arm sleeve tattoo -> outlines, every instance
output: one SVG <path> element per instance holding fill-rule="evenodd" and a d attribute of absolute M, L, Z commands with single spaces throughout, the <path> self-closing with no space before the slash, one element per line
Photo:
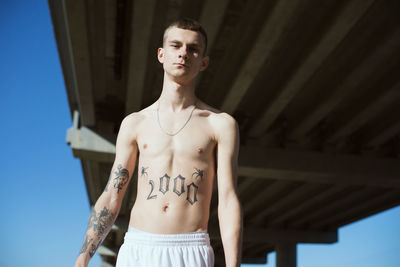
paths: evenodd
<path fill-rule="evenodd" d="M 80 254 L 85 253 L 89 248 L 89 254 L 92 258 L 96 251 L 103 241 L 108 232 L 115 220 L 117 215 L 111 209 L 105 206 L 101 210 L 97 210 L 93 208 L 90 216 L 88 224 L 87 233 L 84 239 L 81 250 L 80 249 Z M 129 180 L 129 171 L 120 164 L 118 164 L 117 168 L 111 173 L 106 186 L 103 192 L 108 192 L 111 186 L 115 189 L 117 194 L 122 190 Z M 88 230 L 92 229 L 93 233 Z"/>
<path fill-rule="evenodd" d="M 90 243 L 93 242 L 90 246 L 89 253 L 90 257 L 93 257 L 98 247 L 99 247 L 108 231 L 111 227 L 114 221 L 116 216 L 111 210 L 105 207 L 98 213 L 93 207 L 91 214 L 89 218 L 88 229 L 92 229 L 94 233 L 94 236 L 90 236 L 89 234 L 86 234 L 80 253 L 81 254 L 86 252 L 88 248 Z M 98 242 L 95 245 L 94 237 L 97 237 Z"/>

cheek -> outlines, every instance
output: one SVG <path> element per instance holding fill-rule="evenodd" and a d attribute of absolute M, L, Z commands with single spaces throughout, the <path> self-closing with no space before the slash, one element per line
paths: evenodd
<path fill-rule="evenodd" d="M 165 54 L 164 55 L 164 62 L 172 62 L 173 60 L 173 54 L 171 53 L 167 53 Z"/>

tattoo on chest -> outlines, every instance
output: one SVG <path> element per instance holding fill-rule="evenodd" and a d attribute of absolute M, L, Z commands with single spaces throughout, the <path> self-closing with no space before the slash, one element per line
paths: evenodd
<path fill-rule="evenodd" d="M 192 175 L 192 179 L 194 175 L 194 178 L 198 178 L 202 179 L 203 177 L 204 171 L 196 168 L 195 169 L 194 167 L 195 171 Z"/>
<path fill-rule="evenodd" d="M 148 167 L 143 167 L 142 165 L 141 170 L 141 177 L 143 177 L 147 178 L 148 176 L 148 175 L 147 171 Z"/>
<path fill-rule="evenodd" d="M 170 178 L 166 173 L 164 176 L 160 177 L 160 184 L 159 191 L 165 195 L 165 193 L 169 191 L 169 184 Z"/>
<path fill-rule="evenodd" d="M 147 198 L 147 200 L 154 199 L 158 198 L 157 197 L 157 195 L 152 195 L 154 188 L 154 182 L 153 180 L 149 180 L 149 183 L 151 187 L 151 190 Z"/>
<path fill-rule="evenodd" d="M 186 192 L 186 199 L 192 206 L 198 201 L 197 194 L 199 186 L 193 182 L 185 187 L 185 182 L 186 178 L 180 174 L 173 179 L 173 188 L 172 192 L 176 194 L 179 197 Z M 169 190 L 169 186 L 171 178 L 166 172 L 162 177 L 159 178 L 160 183 L 159 184 L 159 190 L 164 196 Z M 154 193 L 155 185 L 154 181 L 150 179 L 149 182 L 150 187 L 150 191 L 147 197 L 147 200 L 156 199 L 158 194 Z M 194 171 L 191 177 L 195 179 L 202 179 L 204 175 L 204 171 L 194 167 Z M 147 172 L 148 167 L 141 167 L 141 177 L 149 178 Z"/>
<path fill-rule="evenodd" d="M 179 196 L 183 193 L 185 192 L 184 186 L 185 178 L 180 175 L 179 175 L 175 178 L 174 179 L 174 185 L 173 192 L 177 194 Z"/>
<path fill-rule="evenodd" d="M 197 194 L 198 186 L 192 182 L 191 184 L 187 186 L 187 196 L 186 200 L 192 205 L 196 202 L 197 202 Z M 191 193 L 193 190 L 193 194 Z M 193 196 L 193 197 L 191 196 L 192 194 Z"/>

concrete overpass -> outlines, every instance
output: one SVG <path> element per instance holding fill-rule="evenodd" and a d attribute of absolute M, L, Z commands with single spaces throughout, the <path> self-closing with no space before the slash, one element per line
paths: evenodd
<path fill-rule="evenodd" d="M 239 177 L 239 195 L 245 211 L 244 224 L 243 263 L 265 263 L 267 253 L 277 251 L 277 267 L 296 267 L 296 243 L 336 243 L 338 228 L 400 204 L 400 16 L 400 2 L 395 0 L 346 0 L 332 1 L 304 0 L 247 1 L 235 0 L 88 0 L 82 1 L 48 0 L 50 9 L 67 91 L 73 125 L 68 131 L 67 141 L 71 146 L 74 156 L 81 159 L 89 201 L 93 205 L 107 182 L 114 155 L 116 134 L 124 116 L 151 104 L 160 94 L 162 82 L 162 68 L 156 60 L 156 48 L 161 45 L 162 31 L 167 24 L 178 17 L 191 17 L 200 21 L 208 32 L 211 64 L 198 80 L 197 94 L 202 100 L 233 115 L 239 123 L 241 138 Z M 98 251 L 103 260 L 103 266 L 114 266 L 115 258 L 127 227 L 129 213 L 136 196 L 136 182 L 134 177 L 126 196 L 119 216 L 110 234 Z M 217 221 L 217 199 L 215 193 L 212 201 L 209 230 L 216 255 L 216 266 L 224 266 L 223 252 Z"/>

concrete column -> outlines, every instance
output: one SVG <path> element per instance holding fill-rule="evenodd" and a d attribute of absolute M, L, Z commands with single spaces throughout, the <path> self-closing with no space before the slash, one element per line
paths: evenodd
<path fill-rule="evenodd" d="M 297 244 L 295 243 L 281 243 L 276 245 L 276 267 L 296 267 L 297 265 Z"/>

